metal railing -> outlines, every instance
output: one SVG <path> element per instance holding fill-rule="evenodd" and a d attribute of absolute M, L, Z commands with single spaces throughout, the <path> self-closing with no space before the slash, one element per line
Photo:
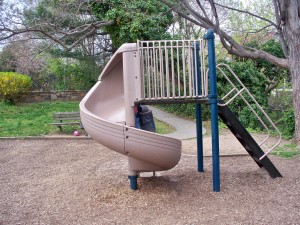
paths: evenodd
<path fill-rule="evenodd" d="M 207 96 L 208 92 L 208 83 L 205 75 L 206 69 L 204 40 L 193 40 L 195 41 L 187 40 L 161 40 L 159 41 L 138 41 L 138 51 L 140 55 L 142 78 L 142 99 L 146 100 L 161 99 L 177 99 L 198 98 Z M 197 85 L 199 81 L 201 85 Z"/>
<path fill-rule="evenodd" d="M 278 140 L 268 151 L 266 151 L 264 155 L 259 158 L 261 160 L 266 156 L 275 148 L 278 146 L 282 138 L 280 132 L 276 126 L 256 100 L 246 87 L 240 80 L 237 76 L 231 69 L 228 65 L 224 64 L 219 64 L 218 63 L 217 68 L 230 85 L 233 88 L 221 99 L 226 103 L 222 104 L 218 104 L 221 106 L 225 106 L 231 103 L 238 96 L 242 98 L 242 99 L 246 104 L 262 125 L 267 131 L 267 136 L 260 144 L 259 142 L 259 146 L 262 146 L 269 139 L 270 135 L 270 130 L 266 123 L 263 120 L 253 108 L 243 95 L 243 94 L 247 94 L 250 98 L 251 100 L 256 106 L 266 119 L 269 124 L 270 125 L 271 125 L 278 134 L 279 139 Z M 239 87 L 236 86 L 232 80 L 226 74 L 222 69 L 221 67 L 223 67 L 227 69 L 235 80 L 236 80 Z M 225 101 L 228 97 L 232 96 L 229 100 Z"/>
<path fill-rule="evenodd" d="M 170 40 L 148 41 L 138 41 L 137 45 L 139 54 L 142 79 L 141 80 L 142 91 L 141 100 L 154 100 L 177 99 L 207 98 L 208 94 L 208 70 L 206 70 L 206 62 L 207 51 L 205 47 L 205 40 Z M 270 130 L 267 125 L 242 94 L 247 94 L 266 119 L 268 123 L 279 134 L 279 140 L 259 159 L 261 160 L 267 155 L 276 147 L 278 146 L 281 140 L 281 133 L 269 117 L 246 87 L 228 65 L 224 64 L 218 64 L 217 68 L 228 82 L 232 88 L 221 100 L 228 100 L 223 104 L 218 105 L 223 106 L 230 104 L 237 96 L 241 97 L 249 108 L 257 118 L 258 120 L 267 131 L 267 137 L 258 145 L 261 146 L 270 138 Z M 226 74 L 221 67 L 226 68 L 230 73 L 238 84 L 238 88 L 234 83 Z"/>

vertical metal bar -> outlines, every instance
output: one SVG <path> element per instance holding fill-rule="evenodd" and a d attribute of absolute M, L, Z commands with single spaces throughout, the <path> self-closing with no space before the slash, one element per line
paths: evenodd
<path fill-rule="evenodd" d="M 155 64 L 154 58 L 153 49 L 149 47 L 150 55 L 150 62 L 151 68 L 150 73 L 151 71 L 150 75 L 151 83 L 151 96 L 152 98 L 155 97 L 155 84 L 154 80 L 155 82 L 154 73 L 154 62 Z"/>
<path fill-rule="evenodd" d="M 206 74 L 206 66 L 205 55 L 205 51 L 204 51 L 205 49 L 204 40 L 202 40 L 202 50 L 203 48 L 202 61 L 201 67 L 203 70 L 203 80 L 204 84 L 203 82 L 204 92 L 205 94 L 203 95 L 207 96 L 208 94 L 208 76 Z"/>
<path fill-rule="evenodd" d="M 218 103 L 217 94 L 216 69 L 215 50 L 215 44 L 214 40 L 215 38 L 214 31 L 210 28 L 204 38 L 207 40 L 208 48 L 209 73 L 210 87 L 209 92 L 210 90 L 209 99 L 210 106 L 211 112 L 211 119 L 212 141 L 212 152 L 213 174 L 213 191 L 218 192 L 220 191 L 220 174 L 219 151 L 219 141 L 218 118 L 218 108 L 217 101 Z"/>
<path fill-rule="evenodd" d="M 147 76 L 146 70 L 147 72 L 146 61 L 147 60 L 145 56 L 146 56 L 146 50 L 144 50 L 144 47 L 142 51 L 143 57 L 143 68 L 144 66 L 143 75 L 143 85 L 144 93 L 144 97 L 145 99 L 147 95 L 146 94 L 146 90 L 147 86 L 146 85 L 147 79 L 146 74 Z"/>
<path fill-rule="evenodd" d="M 160 67 L 160 84 L 161 92 L 160 97 L 162 98 L 164 96 L 163 91 L 164 93 L 163 74 L 164 74 L 163 71 L 163 53 L 161 47 L 161 42 L 159 42 L 159 51 Z"/>
<path fill-rule="evenodd" d="M 203 96 L 207 96 L 208 92 L 207 94 L 208 89 L 207 85 L 206 70 L 205 54 L 204 41 L 202 38 L 200 41 L 200 52 L 201 68 L 201 78 L 202 84 L 201 89 L 202 87 L 202 91 L 201 95 Z"/>
<path fill-rule="evenodd" d="M 200 43 L 200 52 L 201 68 L 201 79 L 202 83 L 201 90 L 202 93 L 201 94 L 202 96 L 206 96 L 206 71 L 205 66 L 206 68 L 205 61 L 205 55 L 204 42 L 201 38 Z"/>
<path fill-rule="evenodd" d="M 192 70 L 191 72 L 192 67 L 191 63 L 192 59 L 191 48 L 190 41 L 188 41 L 188 57 L 187 55 L 188 61 L 188 82 L 189 96 L 191 97 L 193 95 L 192 88 Z"/>
<path fill-rule="evenodd" d="M 165 58 L 166 74 L 166 82 L 167 96 L 165 96 L 169 98 L 170 96 L 170 87 L 169 72 L 169 65 L 168 60 L 169 62 L 168 56 L 167 41 L 165 41 Z"/>
<path fill-rule="evenodd" d="M 147 42 L 147 48 L 146 46 L 147 52 L 147 64 L 146 69 L 147 67 L 147 89 L 148 91 L 147 90 L 148 95 L 147 93 L 147 98 L 151 98 L 151 89 L 150 74 L 150 63 L 149 48 L 149 42 Z"/>
<path fill-rule="evenodd" d="M 191 86 L 191 96 L 195 96 L 195 91 L 197 84 L 195 87 L 194 83 L 195 85 L 195 66 L 194 62 L 195 60 L 194 55 L 195 49 L 194 42 L 190 41 L 190 43 L 191 55 L 191 81 L 190 81 L 192 85 Z"/>
<path fill-rule="evenodd" d="M 153 64 L 154 70 L 153 68 L 154 72 L 154 75 L 153 73 L 154 77 L 154 97 L 157 98 L 157 69 L 156 65 L 157 67 L 156 58 L 156 53 L 154 45 L 155 46 L 154 42 L 153 44 L 152 50 L 153 52 Z"/>
<path fill-rule="evenodd" d="M 174 60 L 173 45 L 173 41 L 171 41 L 171 63 L 172 77 L 172 81 L 171 85 L 172 89 L 172 97 L 173 97 L 177 96 L 175 94 L 175 84 L 174 69 Z"/>
<path fill-rule="evenodd" d="M 180 77 L 180 67 L 179 52 L 179 43 L 178 41 L 176 42 L 177 48 L 177 71 L 178 87 L 178 94 L 179 98 L 181 96 L 180 85 L 180 80 L 181 82 Z"/>
<path fill-rule="evenodd" d="M 145 76 L 144 69 L 144 60 L 143 47 L 141 42 L 139 41 L 138 40 L 139 52 L 140 56 L 140 60 L 141 76 L 141 87 L 143 91 L 142 92 L 142 96 L 140 97 L 145 98 L 144 77 Z"/>
<path fill-rule="evenodd" d="M 159 70 L 159 55 L 158 50 L 155 46 L 156 63 L 156 75 L 157 89 L 156 98 L 159 98 L 160 96 L 159 92 L 160 93 L 159 89 L 160 91 L 160 80 L 159 73 L 160 75 Z"/>
<path fill-rule="evenodd" d="M 185 65 L 186 62 L 185 57 L 185 43 L 186 42 L 182 41 L 182 58 L 183 74 L 183 80 L 184 84 L 183 82 L 184 88 L 184 97 L 188 96 L 187 95 L 186 88 L 186 73 L 185 68 L 186 70 Z"/>
<path fill-rule="evenodd" d="M 196 41 L 193 42 L 194 52 L 194 61 L 193 59 L 194 65 L 194 83 L 197 84 L 194 88 L 194 96 L 199 96 L 199 87 L 201 87 L 200 81 L 199 78 L 201 76 L 200 65 L 199 52 L 200 48 L 199 47 L 199 43 Z M 200 72 L 200 76 L 198 75 Z"/>
<path fill-rule="evenodd" d="M 202 111 L 201 104 L 197 103 L 196 106 L 196 122 L 197 140 L 197 168 L 198 172 L 204 172 L 204 164 L 203 143 L 203 133 L 202 128 L 203 130 L 202 119 Z"/>
<path fill-rule="evenodd" d="M 204 172 L 203 147 L 203 143 L 202 124 L 202 113 L 201 104 L 197 103 L 199 104 L 194 105 L 196 106 L 196 120 L 197 140 L 197 158 L 198 172 Z M 194 86 L 197 91 L 195 95 L 199 95 L 199 92 L 201 88 L 201 72 L 200 67 L 201 67 L 199 55 L 200 47 L 199 49 L 199 45 L 195 40 L 194 45 L 194 55 L 193 59 L 194 63 Z"/>
<path fill-rule="evenodd" d="M 157 57 L 158 66 L 157 71 L 158 69 L 158 81 L 159 83 L 158 96 L 161 97 L 161 90 L 162 92 L 161 87 L 161 81 L 162 83 L 161 78 L 161 64 L 160 59 L 161 61 L 160 54 L 160 50 L 159 46 L 157 46 L 157 50 L 158 58 Z"/>

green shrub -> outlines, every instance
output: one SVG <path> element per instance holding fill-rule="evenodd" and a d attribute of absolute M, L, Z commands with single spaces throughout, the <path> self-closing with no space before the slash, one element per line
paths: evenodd
<path fill-rule="evenodd" d="M 290 139 L 294 137 L 295 125 L 294 109 L 293 105 L 293 101 L 292 92 L 289 90 L 279 89 L 274 91 L 268 100 L 268 113 L 270 117 L 276 125 L 281 132 L 283 137 L 287 139 Z"/>
<path fill-rule="evenodd" d="M 294 109 L 291 108 L 284 112 L 281 123 L 280 122 L 279 128 L 282 132 L 283 137 L 286 138 L 294 138 L 295 126 Z"/>
<path fill-rule="evenodd" d="M 4 100 L 4 102 L 13 104 L 18 97 L 20 97 L 20 94 L 28 92 L 30 88 L 31 84 L 31 79 L 29 76 L 20 74 L 13 72 L 0 72 L 0 99 Z"/>

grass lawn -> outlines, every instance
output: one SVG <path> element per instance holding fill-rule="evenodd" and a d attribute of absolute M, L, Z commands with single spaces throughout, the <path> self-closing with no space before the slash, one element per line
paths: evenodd
<path fill-rule="evenodd" d="M 175 131 L 175 128 L 168 124 L 155 118 L 154 117 L 156 128 L 156 133 L 161 134 L 166 134 L 171 133 Z"/>
<path fill-rule="evenodd" d="M 295 156 L 300 155 L 300 150 L 295 143 L 290 143 L 292 144 L 285 144 L 284 146 L 275 148 L 275 150 L 271 153 L 274 155 L 280 156 L 284 158 L 293 158 Z"/>
<path fill-rule="evenodd" d="M 58 127 L 49 125 L 53 122 L 53 112 L 66 112 L 79 111 L 79 102 L 42 102 L 40 103 L 33 103 L 12 105 L 8 105 L 0 103 L 0 137 L 23 136 L 39 136 L 49 134 L 61 133 Z M 63 133 L 71 133 L 74 129 L 78 129 L 80 126 L 66 126 Z"/>
<path fill-rule="evenodd" d="M 49 125 L 53 122 L 53 112 L 74 112 L 79 111 L 79 102 L 72 102 L 51 102 L 31 103 L 12 105 L 7 105 L 0 102 L 0 137 L 37 136 L 47 135 L 51 134 L 72 134 L 74 130 L 80 129 L 78 125 L 72 126 L 67 126 L 63 127 L 63 133 L 59 129 L 58 127 Z M 157 133 L 163 134 L 172 132 L 174 129 L 170 126 L 160 121 L 156 120 Z"/>

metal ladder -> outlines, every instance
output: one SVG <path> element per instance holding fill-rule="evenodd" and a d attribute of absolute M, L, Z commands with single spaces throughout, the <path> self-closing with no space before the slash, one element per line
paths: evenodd
<path fill-rule="evenodd" d="M 260 161 L 264 158 L 278 146 L 281 141 L 282 137 L 280 132 L 276 126 L 267 114 L 255 99 L 246 86 L 242 83 L 238 77 L 227 64 L 222 63 L 217 65 L 217 70 L 221 72 L 222 76 L 227 80 L 230 85 L 232 89 L 223 97 L 222 98 L 223 103 L 219 103 L 219 106 L 226 106 L 232 102 L 232 101 L 238 97 L 242 97 L 241 98 L 246 104 L 262 125 L 266 130 L 267 132 L 267 137 L 260 143 L 259 144 L 260 147 L 267 142 L 267 141 L 270 137 L 270 130 L 266 123 L 263 120 L 253 108 L 243 95 L 245 94 L 249 96 L 254 104 L 256 105 L 259 110 L 265 118 L 269 124 L 278 134 L 278 141 L 259 158 Z M 224 71 L 223 68 L 227 69 L 230 73 L 231 75 L 240 86 L 241 87 L 237 87 L 232 80 L 227 75 Z"/>

